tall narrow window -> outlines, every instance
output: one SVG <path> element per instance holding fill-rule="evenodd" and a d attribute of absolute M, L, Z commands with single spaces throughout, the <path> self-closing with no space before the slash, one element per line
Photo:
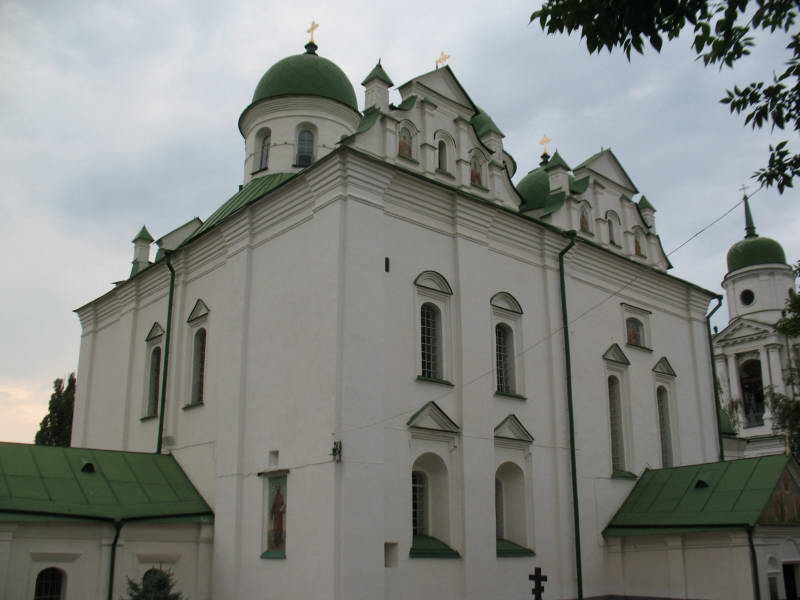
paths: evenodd
<path fill-rule="evenodd" d="M 495 480 L 495 501 L 496 523 L 496 539 L 504 539 L 504 517 L 503 494 L 503 488 L 502 483 L 497 477 Z"/>
<path fill-rule="evenodd" d="M 409 128 L 404 127 L 399 130 L 398 152 L 399 156 L 410 159 L 412 158 L 412 138 Z"/>
<path fill-rule="evenodd" d="M 34 600 L 61 600 L 64 598 L 65 584 L 65 575 L 63 571 L 54 567 L 50 567 L 39 572 L 36 579 L 34 595 Z"/>
<path fill-rule="evenodd" d="M 445 141 L 439 141 L 438 146 L 438 169 L 442 171 L 447 171 L 447 147 Z"/>
<path fill-rule="evenodd" d="M 669 467 L 673 466 L 673 458 L 671 434 L 669 410 L 668 393 L 665 387 L 659 386 L 657 390 L 657 406 L 661 447 L 662 467 Z"/>
<path fill-rule="evenodd" d="M 617 239 L 617 226 L 619 223 L 619 219 L 614 211 L 608 211 L 606 214 L 607 225 L 608 229 L 609 243 L 613 245 L 619 245 L 619 241 Z"/>
<path fill-rule="evenodd" d="M 612 375 L 608 377 L 609 416 L 610 420 L 611 448 L 612 467 L 613 471 L 625 471 L 624 449 L 620 383 L 617 377 Z"/>
<path fill-rule="evenodd" d="M 427 488 L 427 477 L 422 471 L 412 471 L 412 531 L 414 536 L 418 536 L 427 535 L 428 531 L 427 524 L 427 512 L 426 508 L 428 491 Z"/>
<path fill-rule="evenodd" d="M 589 209 L 585 209 L 581 211 L 580 220 L 580 228 L 581 232 L 586 233 L 591 233 L 590 222 L 590 214 Z"/>
<path fill-rule="evenodd" d="M 267 132 L 262 139 L 260 150 L 259 170 L 263 170 L 268 168 L 269 154 L 271 139 L 271 135 Z"/>
<path fill-rule="evenodd" d="M 636 231 L 634 237 L 635 255 L 639 257 L 646 258 L 645 248 L 645 244 L 644 235 L 640 231 Z"/>
<path fill-rule="evenodd" d="M 301 167 L 306 167 L 312 164 L 314 153 L 314 133 L 308 129 L 303 129 L 298 133 L 297 156 L 296 166 Z"/>
<path fill-rule="evenodd" d="M 434 304 L 428 303 L 423 303 L 420 313 L 421 333 L 421 376 L 425 378 L 438 379 L 442 379 L 441 362 L 441 315 L 439 310 Z"/>
<path fill-rule="evenodd" d="M 495 326 L 496 352 L 497 391 L 503 393 L 515 393 L 514 376 L 514 348 L 513 331 L 507 324 L 502 323 Z"/>
<path fill-rule="evenodd" d="M 471 185 L 483 186 L 482 175 L 482 165 L 479 157 L 477 153 L 472 155 L 470 170 L 470 179 Z"/>
<path fill-rule="evenodd" d="M 192 384 L 191 399 L 191 404 L 202 404 L 204 400 L 204 378 L 205 366 L 206 344 L 206 329 L 202 328 L 194 334 L 193 353 Z"/>
<path fill-rule="evenodd" d="M 145 416 L 151 417 L 157 415 L 158 411 L 158 401 L 160 388 L 161 354 L 161 346 L 153 348 L 150 355 L 148 391 L 148 399 L 146 412 Z"/>

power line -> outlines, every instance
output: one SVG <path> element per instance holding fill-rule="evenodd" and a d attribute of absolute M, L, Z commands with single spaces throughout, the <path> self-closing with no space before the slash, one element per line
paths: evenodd
<path fill-rule="evenodd" d="M 708 230 L 714 225 L 723 219 L 737 208 L 743 204 L 745 197 L 750 199 L 763 189 L 763 183 L 753 194 L 744 197 L 711 222 L 707 224 L 665 255 L 668 257 L 675 253 Z M 569 321 L 570 326 L 609 301 L 644 276 L 644 272 L 633 278 L 581 313 L 576 317 Z M 333 432 L 333 436 L 369 428 L 415 412 L 420 408 L 416 407 L 369 423 Z M 494 373 L 493 368 L 469 380 L 460 386 L 454 386 L 446 391 L 430 400 L 435 402 L 469 386 L 478 381 Z M 517 359 L 563 331 L 563 326 L 560 326 L 513 356 Z"/>

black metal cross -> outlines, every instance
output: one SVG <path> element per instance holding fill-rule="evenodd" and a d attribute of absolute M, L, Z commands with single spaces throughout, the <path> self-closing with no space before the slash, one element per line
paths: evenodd
<path fill-rule="evenodd" d="M 544 592 L 544 588 L 542 584 L 548 580 L 547 576 L 542 575 L 541 568 L 537 567 L 536 566 L 534 574 L 529 574 L 529 580 L 535 582 L 535 586 L 532 590 L 532 595 L 534 596 L 534 600 L 542 600 L 542 593 Z"/>

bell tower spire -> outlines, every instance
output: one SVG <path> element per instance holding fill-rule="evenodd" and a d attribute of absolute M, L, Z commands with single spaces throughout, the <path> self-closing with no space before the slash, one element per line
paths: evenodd
<path fill-rule="evenodd" d="M 749 200 L 746 194 L 744 197 L 745 219 L 746 224 L 745 231 L 746 232 L 745 239 L 753 238 L 758 237 L 750 209 L 749 204 Z"/>

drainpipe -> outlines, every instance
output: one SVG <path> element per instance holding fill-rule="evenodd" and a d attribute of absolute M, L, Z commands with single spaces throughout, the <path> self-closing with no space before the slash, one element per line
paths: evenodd
<path fill-rule="evenodd" d="M 709 355 L 711 363 L 712 383 L 713 392 L 717 425 L 718 453 L 719 462 L 724 461 L 724 453 L 723 440 L 721 430 L 721 418 L 720 413 L 721 409 L 718 386 L 718 379 L 714 354 L 710 322 L 711 318 L 721 306 L 723 297 L 720 294 L 715 297 L 717 304 L 706 317 L 706 326 L 709 348 Z"/>
<path fill-rule="evenodd" d="M 111 547 L 111 551 L 109 572 L 108 583 L 107 600 L 113 600 L 113 592 L 115 573 L 115 568 L 117 544 L 119 539 L 120 533 L 124 523 L 121 521 L 114 521 L 115 535 Z"/>
<path fill-rule="evenodd" d="M 559 268 L 562 320 L 562 328 L 564 340 L 564 347 L 566 378 L 570 449 L 571 478 L 575 548 L 576 575 L 577 585 L 577 600 L 583 600 L 582 566 L 581 553 L 580 519 L 578 495 L 574 421 L 573 396 L 569 331 L 569 324 L 566 295 L 564 256 L 576 244 L 576 232 L 572 230 L 565 233 L 571 241 L 559 254 Z"/>
<path fill-rule="evenodd" d="M 175 281 L 175 271 L 171 263 L 171 252 L 167 251 L 165 255 L 165 261 L 170 273 L 167 314 L 167 321 L 163 362 L 160 403 L 159 412 L 158 435 L 157 439 L 156 454 L 161 454 L 162 450 L 167 387 L 169 362 L 169 357 L 172 328 L 172 319 Z"/>
<path fill-rule="evenodd" d="M 751 566 L 755 600 L 761 600 L 760 579 L 759 581 L 758 564 L 757 557 L 753 539 L 753 534 L 754 526 L 747 525 L 746 529 L 748 536 L 748 541 L 750 550 Z"/>

